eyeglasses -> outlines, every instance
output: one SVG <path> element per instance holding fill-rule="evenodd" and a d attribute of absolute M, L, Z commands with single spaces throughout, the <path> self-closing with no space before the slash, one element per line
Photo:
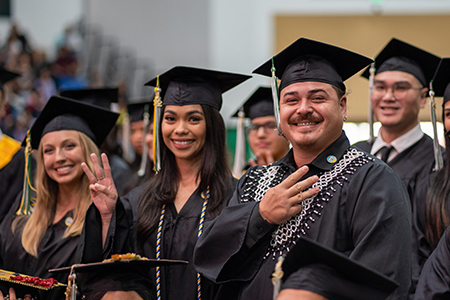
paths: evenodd
<path fill-rule="evenodd" d="M 413 87 L 408 84 L 402 83 L 396 83 L 391 87 L 392 95 L 393 95 L 395 99 L 400 99 L 405 96 L 407 92 L 411 89 L 416 90 L 421 90 L 424 88 L 420 87 Z M 372 96 L 376 99 L 380 99 L 384 97 L 389 89 L 389 88 L 384 85 L 380 84 L 375 84 L 374 88 L 372 92 Z"/>
<path fill-rule="evenodd" d="M 263 128 L 264 132 L 264 133 L 268 134 L 269 133 L 275 133 L 277 129 L 276 123 L 274 121 L 270 121 L 262 124 L 252 124 L 246 127 L 246 133 L 249 135 L 253 135 L 257 133 L 261 127 Z"/>

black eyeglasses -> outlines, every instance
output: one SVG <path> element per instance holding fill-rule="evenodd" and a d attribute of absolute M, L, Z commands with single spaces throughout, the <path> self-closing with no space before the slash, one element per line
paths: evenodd
<path fill-rule="evenodd" d="M 264 132 L 264 133 L 268 134 L 269 133 L 275 133 L 277 129 L 276 123 L 274 121 L 270 121 L 262 124 L 252 124 L 246 127 L 246 133 L 249 135 L 253 135 L 257 133 L 261 127 L 263 128 Z"/>
<path fill-rule="evenodd" d="M 390 88 L 395 99 L 399 99 L 403 98 L 410 89 L 416 90 L 420 90 L 424 88 L 422 87 L 413 87 L 408 84 L 402 83 L 396 83 Z M 384 85 L 380 84 L 375 84 L 375 85 L 372 92 L 372 96 L 376 99 L 380 99 L 384 97 L 389 89 L 389 88 Z"/>

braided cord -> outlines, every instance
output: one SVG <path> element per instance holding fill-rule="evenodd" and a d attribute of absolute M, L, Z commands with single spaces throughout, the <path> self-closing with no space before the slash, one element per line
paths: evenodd
<path fill-rule="evenodd" d="M 156 249 L 156 259 L 160 261 L 161 251 L 160 253 L 161 247 L 161 243 L 162 227 L 165 213 L 165 209 L 166 205 L 164 204 L 163 204 L 159 221 L 158 226 L 157 232 Z M 161 291 L 160 272 L 160 268 L 158 265 L 156 268 L 156 288 L 157 300 L 161 300 Z"/>
<path fill-rule="evenodd" d="M 204 192 L 201 193 L 201 196 L 204 200 L 200 217 L 198 232 L 198 239 L 202 235 L 204 223 L 208 201 L 210 197 L 210 190 L 208 185 L 206 193 Z M 162 208 L 159 222 L 157 231 L 156 250 L 156 259 L 159 260 L 161 255 L 161 244 L 162 228 L 165 212 L 165 203 Z M 156 286 L 157 300 L 161 300 L 161 287 L 160 268 L 158 265 L 156 268 Z M 197 272 L 197 296 L 198 300 L 201 300 L 201 275 Z"/>
<path fill-rule="evenodd" d="M 199 226 L 198 231 L 198 238 L 202 235 L 204 222 L 206 211 L 207 204 L 210 197 L 210 190 L 208 185 L 206 193 L 202 192 L 201 196 L 204 200 L 201 213 Z M 201 300 L 201 276 L 198 272 L 197 275 L 197 296 L 198 300 Z"/>

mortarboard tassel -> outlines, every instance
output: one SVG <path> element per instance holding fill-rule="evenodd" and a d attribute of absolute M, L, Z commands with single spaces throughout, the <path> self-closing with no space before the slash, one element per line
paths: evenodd
<path fill-rule="evenodd" d="M 238 113 L 238 120 L 236 136 L 236 150 L 234 163 L 233 170 L 233 177 L 240 178 L 246 163 L 246 147 L 244 131 L 244 125 L 245 115 L 242 106 Z"/>
<path fill-rule="evenodd" d="M 16 211 L 16 215 L 29 215 L 32 213 L 34 205 L 35 205 L 36 199 L 31 196 L 32 191 L 36 192 L 36 189 L 32 187 L 31 180 L 31 156 L 32 152 L 30 132 L 28 129 L 25 150 L 25 170 L 24 175 L 23 192 L 21 201 L 19 209 Z"/>
<path fill-rule="evenodd" d="M 434 134 L 433 142 L 434 150 L 435 162 L 435 166 L 434 171 L 439 171 L 443 166 L 443 159 L 442 154 L 440 148 L 437 131 L 436 120 L 436 104 L 434 98 L 435 93 L 433 87 L 433 80 L 431 80 L 430 83 L 430 89 L 429 93 L 430 97 L 430 108 L 431 120 L 433 128 L 433 136 Z"/>
<path fill-rule="evenodd" d="M 368 117 L 369 129 L 370 133 L 370 137 L 369 141 L 370 143 L 374 141 L 374 120 L 373 109 L 371 101 L 372 93 L 373 93 L 374 83 L 375 71 L 376 71 L 375 67 L 375 63 L 373 62 L 370 67 L 369 72 L 370 72 L 369 81 L 369 103 L 368 108 L 369 106 Z"/>
<path fill-rule="evenodd" d="M 153 154 L 154 170 L 157 174 L 161 168 L 160 145 L 159 136 L 160 126 L 160 122 L 162 106 L 162 101 L 160 96 L 161 90 L 159 83 L 159 76 L 157 76 L 157 80 L 155 90 L 155 94 L 153 102 L 154 106 L 154 119 L 153 126 L 154 124 L 153 137 Z"/>
<path fill-rule="evenodd" d="M 272 283 L 274 287 L 273 292 L 273 299 L 275 300 L 277 297 L 281 289 L 281 281 L 284 275 L 284 273 L 282 269 L 282 265 L 284 261 L 285 258 L 283 254 L 282 256 L 279 257 L 277 263 L 276 263 L 274 272 L 272 274 Z"/>
<path fill-rule="evenodd" d="M 123 156 L 126 161 L 130 163 L 133 161 L 133 157 L 131 149 L 130 136 L 130 123 L 128 111 L 123 114 L 122 133 L 122 140 Z"/>
<path fill-rule="evenodd" d="M 150 119 L 149 109 L 149 105 L 145 105 L 144 112 L 144 117 L 143 122 L 144 126 L 143 145 L 143 150 L 141 164 L 139 169 L 137 173 L 138 177 L 143 177 L 145 174 L 148 157 L 148 147 L 146 141 L 146 135 L 148 134 L 148 130 Z"/>
<path fill-rule="evenodd" d="M 276 70 L 274 64 L 274 59 L 272 56 L 272 66 L 271 71 L 272 75 L 271 80 L 271 85 L 273 101 L 274 109 L 274 114 L 277 127 L 278 131 L 278 134 L 282 136 L 283 134 L 280 127 L 280 123 L 279 102 L 279 96 L 277 80 L 275 73 Z"/>

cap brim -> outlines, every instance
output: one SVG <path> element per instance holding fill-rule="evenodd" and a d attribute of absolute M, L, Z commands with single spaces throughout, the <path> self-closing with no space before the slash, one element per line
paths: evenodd
<path fill-rule="evenodd" d="M 49 270 L 50 273 L 69 273 L 72 269 L 78 273 L 86 273 L 100 270 L 103 271 L 119 271 L 124 269 L 148 269 L 153 268 L 159 266 L 167 266 L 187 264 L 189 262 L 181 260 L 159 259 L 160 260 L 152 259 L 146 260 L 124 260 L 116 261 L 100 262 L 85 264 L 81 264 L 63 268 L 53 269 Z"/>
<path fill-rule="evenodd" d="M 450 82 L 450 58 L 445 58 L 443 59 L 442 59 L 433 77 L 433 88 L 436 97 L 443 97 L 447 86 Z"/>
<path fill-rule="evenodd" d="M 438 65 L 440 61 L 439 57 L 421 49 L 400 40 L 393 38 L 383 49 L 375 58 L 375 68 L 379 68 L 384 62 L 392 57 L 399 56 L 405 57 L 416 62 L 420 67 L 428 83 L 432 79 Z M 368 79 L 370 75 L 370 66 L 364 70 L 361 76 Z"/>
<path fill-rule="evenodd" d="M 72 99 L 54 96 L 50 98 L 43 110 L 33 124 L 30 130 L 31 136 L 31 145 L 33 149 L 37 149 L 41 139 L 46 124 L 59 115 L 70 114 L 78 116 L 84 119 L 87 123 L 95 136 L 97 145 L 101 145 L 104 140 L 114 125 L 119 115 L 118 114 L 105 109 L 100 108 L 100 107 Z M 22 142 L 22 146 L 26 146 L 26 139 Z"/>
<path fill-rule="evenodd" d="M 227 91 L 252 77 L 247 75 L 225 72 L 220 71 L 203 69 L 191 67 L 177 66 L 164 73 L 159 76 L 159 83 L 164 93 L 165 89 L 172 80 L 177 78 L 184 77 L 198 77 L 206 79 L 217 82 L 219 86 L 222 93 Z M 157 82 L 157 77 L 151 80 L 144 85 L 148 86 L 156 86 Z"/>
<path fill-rule="evenodd" d="M 304 55 L 316 55 L 324 58 L 333 64 L 343 81 L 349 78 L 372 62 L 373 61 L 369 58 L 343 48 L 304 38 L 301 38 L 296 41 L 280 52 L 273 57 L 276 77 L 281 78 L 286 67 L 295 59 Z M 271 77 L 272 59 L 271 58 L 252 72 L 258 74 Z"/>
<path fill-rule="evenodd" d="M 282 268 L 284 272 L 283 281 L 293 273 L 302 267 L 310 264 L 317 263 L 323 264 L 332 268 L 336 271 L 352 281 L 381 291 L 387 293 L 392 292 L 399 285 L 386 276 L 359 263 L 334 250 L 327 248 L 320 244 L 307 238 L 303 237 L 298 240 L 296 245 L 287 255 L 283 263 Z"/>
<path fill-rule="evenodd" d="M 11 276 L 15 276 L 19 275 L 23 277 L 35 277 L 33 276 L 27 275 L 13 272 L 0 269 L 0 289 L 6 296 L 10 287 L 14 288 L 16 295 L 20 298 L 27 294 L 33 295 L 37 295 L 39 290 L 42 290 L 46 291 L 60 287 L 64 287 L 67 285 L 60 283 L 56 284 L 51 287 L 46 287 L 39 285 L 35 285 L 31 283 L 23 282 L 19 282 L 10 278 Z"/>
<path fill-rule="evenodd" d="M 258 87 L 245 101 L 240 107 L 244 108 L 245 117 L 249 119 L 249 108 L 254 104 L 262 100 L 264 100 L 268 99 L 272 102 L 272 91 L 270 87 Z M 237 118 L 239 113 L 240 109 L 239 109 L 230 117 Z"/>

